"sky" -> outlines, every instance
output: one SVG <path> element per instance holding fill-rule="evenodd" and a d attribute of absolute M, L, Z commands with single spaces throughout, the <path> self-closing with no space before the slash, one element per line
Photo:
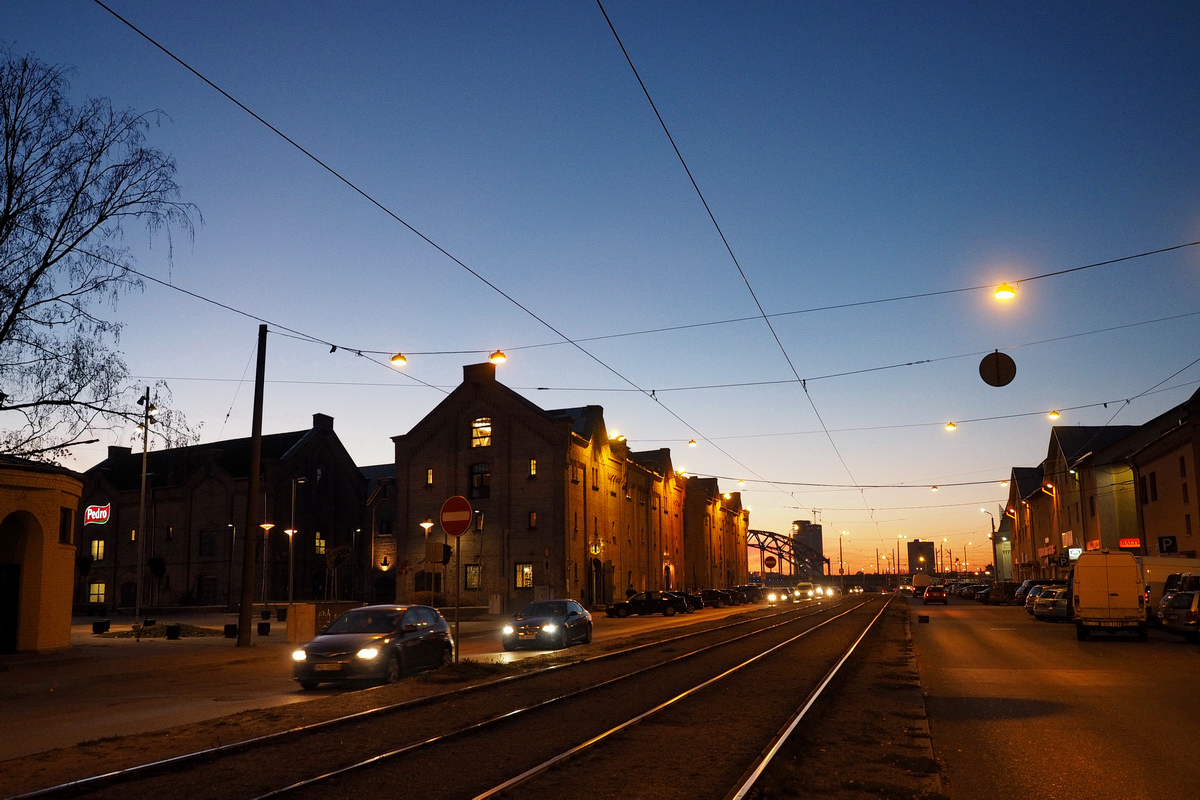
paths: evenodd
<path fill-rule="evenodd" d="M 175 157 L 183 200 L 195 204 L 196 233 L 167 240 L 131 226 L 124 241 L 149 283 L 108 314 L 125 325 L 118 346 L 140 386 L 167 380 L 175 406 L 208 442 L 250 435 L 257 326 L 268 323 L 264 432 L 307 429 L 314 413 L 328 414 L 353 459 L 363 466 L 392 460 L 392 436 L 406 433 L 462 380 L 462 367 L 504 350 L 498 379 L 544 409 L 601 404 L 607 424 L 639 451 L 670 447 L 675 468 L 718 478 L 723 489 L 741 492 L 753 529 L 786 533 L 794 519 L 821 522 L 835 571 L 839 538 L 848 573 L 881 566 L 903 536 L 941 542 L 981 564 L 1011 469 L 1045 459 L 1052 425 L 1138 425 L 1187 399 L 1200 378 L 1200 154 L 1200 4 L 1192 2 L 585 2 L 163 2 L 0 0 L 0 41 L 49 63 L 72 66 L 71 99 L 105 95 L 118 106 L 164 113 L 147 142 Z M 83 471 L 105 457 L 108 444 L 141 445 L 133 428 L 75 449 L 67 465 Z M 1016 379 L 1002 388 L 983 383 L 977 365 L 997 349 L 1015 359 Z M 991 294 L 1001 281 L 1017 286 L 1017 298 L 1001 304 Z M 409 358 L 401 371 L 387 363 L 394 351 Z"/>

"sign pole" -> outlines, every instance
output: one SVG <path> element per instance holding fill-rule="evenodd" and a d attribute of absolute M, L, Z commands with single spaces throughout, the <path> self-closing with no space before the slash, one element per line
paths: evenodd
<path fill-rule="evenodd" d="M 456 665 L 459 661 L 460 633 L 459 626 L 460 606 L 461 574 L 461 537 L 456 541 L 455 552 L 455 595 L 454 646 L 454 661 Z"/>
<path fill-rule="evenodd" d="M 454 661 L 457 665 L 459 659 L 460 635 L 461 559 L 461 542 L 457 541 L 474 523 L 474 511 L 469 501 L 463 496 L 454 496 L 447 499 L 443 504 L 439 514 L 439 521 L 444 532 L 448 535 L 456 539 L 455 554 L 455 574 Z"/>

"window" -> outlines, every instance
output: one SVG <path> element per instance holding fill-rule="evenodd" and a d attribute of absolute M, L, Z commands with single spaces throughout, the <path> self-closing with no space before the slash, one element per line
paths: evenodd
<path fill-rule="evenodd" d="M 473 420 L 471 434 L 471 447 L 485 447 L 490 446 L 491 442 L 492 428 L 490 417 L 481 417 Z"/>
<path fill-rule="evenodd" d="M 1186 478 L 1187 476 L 1186 457 L 1180 455 L 1179 459 L 1180 475 L 1181 478 Z"/>
<path fill-rule="evenodd" d="M 531 458 L 529 461 L 529 478 L 536 478 L 537 474 L 537 462 L 536 458 Z"/>
<path fill-rule="evenodd" d="M 414 591 L 423 591 L 438 592 L 441 588 L 441 574 L 437 572 L 417 571 L 414 576 Z"/>
<path fill-rule="evenodd" d="M 514 588 L 533 588 L 533 566 L 532 562 L 515 563 Z"/>
<path fill-rule="evenodd" d="M 73 542 L 74 509 L 67 507 L 60 507 L 60 515 L 59 544 L 71 545 Z"/>
<path fill-rule="evenodd" d="M 219 586 L 219 579 L 214 575 L 202 575 L 197 577 L 196 586 L 196 593 L 197 601 L 203 605 L 213 605 L 219 602 L 218 592 Z"/>
<path fill-rule="evenodd" d="M 464 588 L 468 590 L 479 590 L 481 587 L 481 565 L 477 564 L 466 564 L 464 574 Z"/>
<path fill-rule="evenodd" d="M 470 469 L 468 497 L 474 499 L 490 498 L 490 463 L 484 462 L 480 462 L 471 465 Z"/>
<path fill-rule="evenodd" d="M 319 530 L 314 535 L 314 553 L 318 555 L 324 555 L 326 552 L 326 541 L 323 535 Z"/>
<path fill-rule="evenodd" d="M 426 471 L 425 482 L 425 487 L 432 487 L 434 482 L 434 471 L 432 467 L 428 467 Z"/>
<path fill-rule="evenodd" d="M 91 603 L 106 603 L 106 584 L 102 582 L 98 582 L 89 584 L 89 589 L 88 596 Z"/>
<path fill-rule="evenodd" d="M 1095 495 L 1093 495 L 1088 497 L 1089 505 L 1089 512 L 1091 517 L 1096 517 Z"/>
<path fill-rule="evenodd" d="M 593 490 L 598 490 L 598 468 L 592 467 L 591 471 L 592 485 Z"/>
<path fill-rule="evenodd" d="M 215 532 L 211 531 L 200 531 L 198 539 L 198 555 L 202 558 L 206 557 L 210 558 L 217 556 L 217 541 Z"/>
<path fill-rule="evenodd" d="M 1152 471 L 1149 475 L 1149 487 L 1150 501 L 1157 501 L 1157 490 L 1156 473 Z"/>
<path fill-rule="evenodd" d="M 531 530 L 537 528 L 537 511 L 530 511 L 529 516 L 528 526 Z"/>
<path fill-rule="evenodd" d="M 104 557 L 105 543 L 103 539 L 96 539 L 92 540 L 90 549 L 91 555 L 94 561 L 102 561 Z"/>
<path fill-rule="evenodd" d="M 1184 482 L 1181 486 L 1182 496 L 1182 504 L 1186 505 L 1189 504 L 1188 484 Z"/>
<path fill-rule="evenodd" d="M 1185 535 L 1190 537 L 1192 534 L 1191 514 L 1184 514 Z"/>

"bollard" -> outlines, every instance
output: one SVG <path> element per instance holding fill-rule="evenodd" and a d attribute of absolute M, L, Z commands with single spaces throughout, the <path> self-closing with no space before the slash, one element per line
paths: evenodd
<path fill-rule="evenodd" d="M 257 631 L 258 635 L 265 636 L 270 634 L 271 622 L 259 622 L 257 627 Z"/>
<path fill-rule="evenodd" d="M 107 633 L 110 628 L 110 620 L 105 619 L 93 621 L 92 626 L 93 634 L 98 634 Z"/>
<path fill-rule="evenodd" d="M 167 624 L 165 627 L 166 638 L 169 640 L 179 640 L 181 633 L 181 624 L 177 623 L 172 624 Z"/>
<path fill-rule="evenodd" d="M 239 627 L 237 623 L 228 623 L 224 625 L 224 634 L 225 638 L 237 638 Z"/>
<path fill-rule="evenodd" d="M 929 615 L 918 615 L 918 623 L 929 623 Z"/>

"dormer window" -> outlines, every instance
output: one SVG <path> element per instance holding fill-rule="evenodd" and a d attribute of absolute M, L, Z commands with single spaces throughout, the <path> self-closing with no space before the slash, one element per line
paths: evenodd
<path fill-rule="evenodd" d="M 485 447 L 490 446 L 491 442 L 492 428 L 490 417 L 481 417 L 473 420 L 471 434 L 471 447 Z"/>

